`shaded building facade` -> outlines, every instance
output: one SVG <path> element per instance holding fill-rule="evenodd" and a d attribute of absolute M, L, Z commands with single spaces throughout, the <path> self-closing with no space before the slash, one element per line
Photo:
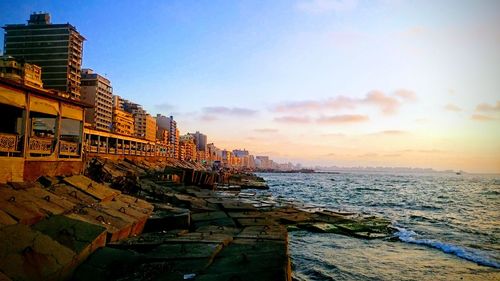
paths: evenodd
<path fill-rule="evenodd" d="M 81 69 L 84 37 L 76 30 L 76 28 L 68 23 L 64 24 L 52 24 L 50 21 L 50 14 L 46 13 L 36 13 L 31 14 L 27 24 L 9 24 L 3 27 L 5 31 L 4 42 L 4 54 L 42 67 L 42 78 L 45 88 L 58 90 L 67 93 L 70 98 L 75 99 L 80 99 L 80 89 Z"/>

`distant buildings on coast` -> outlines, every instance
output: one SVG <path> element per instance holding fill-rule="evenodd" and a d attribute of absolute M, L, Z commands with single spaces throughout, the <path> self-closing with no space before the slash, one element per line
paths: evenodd
<path fill-rule="evenodd" d="M 6 125 L 0 126 L 0 143 L 9 143 L 8 147 L 0 147 L 0 157 L 32 157 L 36 160 L 58 161 L 62 158 L 80 160 L 84 152 L 95 153 L 133 155 L 151 155 L 196 162 L 209 166 L 213 166 L 254 170 L 291 170 L 297 167 L 290 163 L 286 164 L 278 164 L 266 156 L 254 156 L 244 149 L 228 150 L 219 148 L 213 143 L 209 143 L 209 137 L 198 131 L 181 135 L 178 124 L 172 116 L 151 115 L 139 103 L 125 99 L 113 92 L 112 81 L 90 68 L 82 68 L 83 44 L 85 39 L 72 24 L 52 24 L 48 13 L 33 13 L 26 24 L 5 24 L 4 54 L 0 59 L 0 107 L 5 113 Z"/>

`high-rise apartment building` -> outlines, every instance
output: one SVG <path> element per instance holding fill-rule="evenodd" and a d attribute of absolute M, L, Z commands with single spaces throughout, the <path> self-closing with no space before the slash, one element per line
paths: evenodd
<path fill-rule="evenodd" d="M 179 157 L 179 133 L 177 129 L 177 124 L 173 117 L 174 116 L 167 117 L 160 114 L 157 114 L 156 120 L 158 128 L 166 130 L 168 138 L 167 139 L 168 147 L 170 148 L 168 152 L 168 157 L 178 159 Z"/>
<path fill-rule="evenodd" d="M 94 106 L 94 108 L 86 110 L 86 122 L 91 123 L 93 127 L 100 130 L 111 131 L 112 127 L 113 109 L 113 97 L 111 83 L 108 79 L 94 72 L 90 69 L 82 69 L 81 86 L 81 100 Z"/>
<path fill-rule="evenodd" d="M 195 132 L 197 133 L 190 133 L 194 138 L 196 144 L 199 151 L 207 151 L 207 136 L 197 131 Z"/>
<path fill-rule="evenodd" d="M 52 24 L 50 21 L 50 14 L 46 13 L 35 13 L 29 16 L 28 24 L 9 24 L 3 27 L 5 31 L 4 40 L 4 54 L 14 57 L 19 60 L 24 60 L 42 67 L 42 80 L 46 89 L 54 89 L 66 92 L 72 99 L 80 99 L 80 90 L 81 68 L 84 36 L 77 32 L 76 28 L 68 23 L 64 24 Z"/>

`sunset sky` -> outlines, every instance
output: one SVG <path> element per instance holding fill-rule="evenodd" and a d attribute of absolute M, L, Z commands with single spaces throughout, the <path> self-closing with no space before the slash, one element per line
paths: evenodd
<path fill-rule="evenodd" d="M 279 162 L 290 161 L 308 165 L 424 167 L 482 172 L 500 172 L 500 1 L 424 1 L 386 0 L 376 1 L 334 0 L 212 1 L 5 1 L 0 1 L 0 24 L 25 23 L 33 11 L 51 12 L 52 23 L 72 23 L 85 38 L 83 65 L 109 78 L 116 94 L 141 104 L 152 114 L 174 115 L 182 133 L 201 131 L 220 148 L 246 148 L 256 155 L 268 155 Z"/>

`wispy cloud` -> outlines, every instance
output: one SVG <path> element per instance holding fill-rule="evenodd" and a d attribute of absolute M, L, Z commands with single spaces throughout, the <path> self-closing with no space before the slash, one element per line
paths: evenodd
<path fill-rule="evenodd" d="M 373 106 L 380 109 L 382 113 L 389 115 L 397 112 L 402 103 L 416 100 L 416 95 L 412 91 L 406 90 L 397 90 L 394 94 L 390 95 L 378 90 L 374 90 L 367 93 L 364 98 L 353 98 L 345 96 L 340 96 L 328 98 L 324 100 L 310 100 L 286 102 L 279 104 L 271 109 L 273 112 L 293 112 L 297 113 L 302 112 L 328 110 L 354 109 L 360 106 Z"/>
<path fill-rule="evenodd" d="M 379 135 L 387 135 L 394 136 L 409 135 L 410 133 L 406 131 L 400 130 L 383 130 L 385 131 L 381 131 L 374 134 Z"/>
<path fill-rule="evenodd" d="M 491 116 L 480 114 L 473 114 L 471 117 L 472 120 L 479 121 L 493 121 L 498 119 L 498 118 Z"/>
<path fill-rule="evenodd" d="M 459 112 L 463 111 L 463 109 L 454 104 L 450 103 L 445 106 L 444 105 L 444 109 L 448 111 Z"/>
<path fill-rule="evenodd" d="M 394 114 L 400 106 L 400 102 L 395 98 L 387 95 L 380 91 L 372 91 L 367 94 L 367 96 L 360 102 L 374 105 L 380 108 L 384 114 Z"/>
<path fill-rule="evenodd" d="M 254 129 L 255 132 L 264 133 L 275 133 L 279 131 L 278 129 L 266 128 L 262 128 L 258 129 Z"/>
<path fill-rule="evenodd" d="M 160 113 L 166 114 L 167 112 L 171 112 L 174 108 L 175 110 L 175 106 L 169 103 L 163 102 L 165 103 L 160 103 L 156 105 L 155 104 L 155 109 L 159 111 L 160 111 Z"/>
<path fill-rule="evenodd" d="M 477 111 L 475 112 L 500 112 L 500 101 L 497 101 L 495 105 L 491 105 L 486 103 L 482 103 L 478 105 L 477 106 L 475 110 Z"/>
<path fill-rule="evenodd" d="M 300 0 L 296 5 L 297 9 L 305 12 L 312 13 L 321 13 L 336 12 L 340 12 L 352 10 L 356 8 L 358 0 Z"/>
<path fill-rule="evenodd" d="M 320 136 L 325 137 L 344 137 L 347 135 L 340 133 L 329 133 L 327 134 L 323 134 Z"/>
<path fill-rule="evenodd" d="M 208 114 L 204 114 L 202 115 L 198 118 L 201 121 L 205 121 L 209 122 L 214 121 L 219 119 L 216 116 Z"/>
<path fill-rule="evenodd" d="M 416 95 L 413 91 L 404 89 L 400 89 L 396 91 L 395 90 L 394 96 L 395 96 L 402 99 L 404 101 L 412 102 L 417 100 L 417 96 Z"/>
<path fill-rule="evenodd" d="M 245 108 L 233 107 L 216 106 L 214 107 L 204 107 L 202 110 L 204 114 L 211 115 L 222 115 L 241 116 L 252 116 L 254 115 L 259 111 Z"/>
<path fill-rule="evenodd" d="M 309 117 L 290 116 L 289 116 L 285 116 L 281 117 L 278 117 L 274 118 L 274 121 L 285 123 L 310 123 L 310 121 L 311 121 Z"/>
<path fill-rule="evenodd" d="M 369 120 L 369 117 L 364 115 L 337 115 L 333 116 L 323 116 L 315 120 L 319 123 L 324 124 L 336 124 L 351 123 L 355 123 L 364 122 Z"/>

